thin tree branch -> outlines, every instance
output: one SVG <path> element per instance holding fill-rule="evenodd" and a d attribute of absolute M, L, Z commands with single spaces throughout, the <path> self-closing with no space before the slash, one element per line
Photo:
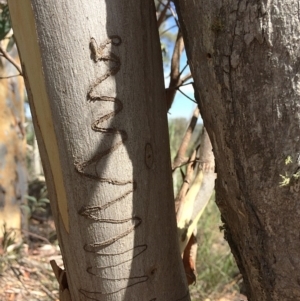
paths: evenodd
<path fill-rule="evenodd" d="M 190 100 L 195 103 L 198 104 L 195 99 L 193 99 L 186 94 L 182 91 L 181 92 L 180 88 L 177 88 L 177 90 Z"/>
<path fill-rule="evenodd" d="M 171 61 L 171 81 L 173 80 L 174 81 L 178 81 L 178 80 L 180 76 L 180 58 L 182 53 L 184 49 L 184 45 L 183 38 L 181 31 L 179 31 L 177 37 L 175 44 L 173 53 Z M 170 86 L 173 86 L 171 83 L 170 81 Z"/>
<path fill-rule="evenodd" d="M 181 82 L 182 82 L 180 86 L 183 86 L 183 82 L 184 83 L 188 80 L 192 78 L 192 74 L 190 73 L 181 78 Z M 190 84 L 192 83 L 187 83 Z"/>
<path fill-rule="evenodd" d="M 176 197 L 175 202 L 175 210 L 177 214 L 178 212 L 178 211 L 186 195 L 192 181 L 194 172 L 194 162 L 196 157 L 197 151 L 198 150 L 194 150 L 193 153 L 190 158 L 189 163 L 187 166 L 186 173 L 183 183 L 179 192 Z"/>
<path fill-rule="evenodd" d="M 183 36 L 179 30 L 175 44 L 171 61 L 171 62 L 170 83 L 168 88 L 166 90 L 166 95 L 167 111 L 171 108 L 176 92 L 177 85 L 178 87 L 180 83 L 180 58 L 184 48 Z"/>
<path fill-rule="evenodd" d="M 170 4 L 169 7 L 169 8 L 177 25 L 180 31 L 180 25 L 177 17 L 175 12 L 171 6 Z"/>
<path fill-rule="evenodd" d="M 4 77 L 0 76 L 0 80 L 3 79 L 7 79 L 15 77 L 22 76 L 22 74 L 15 74 L 17 75 L 6 76 L 2 76 Z"/>
<path fill-rule="evenodd" d="M 186 63 L 185 67 L 181 70 L 179 75 L 181 76 L 184 71 L 188 66 L 188 63 Z"/>
<path fill-rule="evenodd" d="M 173 172 L 177 169 L 182 167 L 190 163 L 199 163 L 200 161 L 197 157 L 194 161 L 190 161 L 190 158 L 188 158 L 184 161 L 183 161 L 181 165 L 174 167 L 174 170 L 172 167 L 172 172 Z"/>
<path fill-rule="evenodd" d="M 34 233 L 26 230 L 24 229 L 23 229 L 19 231 L 22 231 L 20 232 L 26 235 L 28 235 L 35 238 L 39 239 L 43 241 L 47 244 L 51 244 L 49 240 L 48 239 L 44 237 Z M 17 230 L 19 229 L 14 229 Z"/>
<path fill-rule="evenodd" d="M 13 272 L 13 273 L 15 276 L 19 281 L 27 293 L 29 293 L 28 289 L 27 288 L 21 278 L 19 274 L 20 273 L 17 273 L 14 267 L 10 264 L 10 268 Z"/>
<path fill-rule="evenodd" d="M 165 19 L 166 13 L 169 7 L 170 1 L 171 0 L 168 0 L 167 4 L 165 5 L 158 18 L 157 23 L 157 27 L 159 28 L 164 21 Z"/>
<path fill-rule="evenodd" d="M 173 9 L 170 4 L 170 1 L 168 1 L 168 4 L 163 3 L 161 0 L 158 0 L 159 3 L 166 7 L 167 5 L 167 7 L 170 11 L 175 21 L 177 26 L 178 26 L 179 29 L 180 27 L 180 25 L 178 19 L 177 19 L 175 11 Z"/>
<path fill-rule="evenodd" d="M 5 58 L 18 70 L 20 75 L 23 76 L 21 67 L 19 65 L 3 48 L 1 44 L 0 47 L 0 52 L 4 58 Z"/>
<path fill-rule="evenodd" d="M 194 111 L 187 129 L 183 138 L 181 144 L 175 157 L 174 160 L 172 168 L 173 171 L 185 161 L 185 155 L 194 130 L 199 116 L 199 110 L 197 106 Z"/>
<path fill-rule="evenodd" d="M 57 298 L 51 291 L 47 289 L 47 286 L 46 288 L 40 280 L 39 283 L 39 284 L 42 290 L 53 300 L 57 300 Z"/>
<path fill-rule="evenodd" d="M 174 25 L 165 30 L 160 33 L 160 36 L 164 35 L 165 33 L 174 28 L 178 26 Z"/>
<path fill-rule="evenodd" d="M 183 87 L 189 85 L 193 85 L 193 82 L 190 82 L 186 83 L 181 84 L 180 88 L 181 87 Z"/>

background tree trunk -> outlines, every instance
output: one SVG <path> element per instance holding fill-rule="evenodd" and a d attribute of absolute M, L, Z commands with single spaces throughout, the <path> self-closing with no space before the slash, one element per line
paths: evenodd
<path fill-rule="evenodd" d="M 195 82 L 196 92 L 205 126 L 211 138 L 216 159 L 218 178 L 216 183 L 217 201 L 224 222 L 225 234 L 244 278 L 249 300 L 265 301 L 300 300 L 300 256 L 299 224 L 300 212 L 298 173 L 300 142 L 299 138 L 300 122 L 300 101 L 299 56 L 300 39 L 299 6 L 298 1 L 233 1 L 203 0 L 197 1 L 177 0 L 177 7 L 190 65 Z"/>
<path fill-rule="evenodd" d="M 23 227 L 27 228 L 27 216 L 22 218 L 20 208 L 22 202 L 27 190 L 26 150 L 26 139 L 24 127 L 25 118 L 24 113 L 24 82 L 21 76 L 17 77 L 5 78 L 7 76 L 18 74 L 14 66 L 4 58 L 0 58 L 0 86 L 0 190 L 0 236 L 2 236 L 2 226 L 5 222 L 7 227 L 21 229 L 21 222 L 23 222 Z M 7 43 L 2 40 L 2 47 L 6 50 Z M 15 59 L 17 56 L 16 47 L 12 52 Z M 20 237 L 20 232 L 15 233 Z"/>
<path fill-rule="evenodd" d="M 35 126 L 60 243 L 66 269 L 69 288 L 72 300 L 190 300 L 187 289 L 176 237 L 176 225 L 172 190 L 166 112 L 164 105 L 164 94 L 162 64 L 153 3 L 149 1 L 105 1 L 97 0 L 86 2 L 70 0 L 66 1 L 11 0 L 9 4 L 14 30 L 20 53 Z M 63 298 L 68 299 L 68 289 L 62 275 L 61 289 Z"/>

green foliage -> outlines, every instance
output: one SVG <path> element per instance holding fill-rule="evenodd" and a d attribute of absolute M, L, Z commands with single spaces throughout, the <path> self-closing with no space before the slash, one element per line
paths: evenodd
<path fill-rule="evenodd" d="M 26 164 L 29 177 L 30 180 L 36 176 L 33 171 L 33 169 L 32 167 L 34 162 L 33 162 L 34 142 L 35 136 L 34 129 L 31 117 L 26 117 L 26 139 L 27 145 L 26 160 Z"/>
<path fill-rule="evenodd" d="M 181 143 L 186 130 L 188 125 L 188 120 L 184 118 L 175 118 L 169 120 L 169 132 L 170 144 L 171 158 L 173 162 Z M 181 186 L 185 171 L 185 165 L 181 169 L 177 169 L 173 174 L 173 182 L 174 190 L 175 196 Z M 198 124 L 195 129 L 190 142 L 187 152 L 188 156 L 190 156 L 192 151 L 199 143 L 199 136 L 202 129 L 202 124 Z"/>
<path fill-rule="evenodd" d="M 11 25 L 9 12 L 8 5 L 6 4 L 0 4 L 1 13 L 0 14 L 0 40 L 3 40 L 4 38 L 10 30 L 11 29 Z"/>
<path fill-rule="evenodd" d="M 13 34 L 10 38 L 9 36 L 9 40 L 6 50 L 8 52 L 12 49 L 15 43 L 15 39 Z"/>
<path fill-rule="evenodd" d="M 32 196 L 25 196 L 26 200 L 27 198 L 28 203 L 22 205 L 22 208 L 26 213 L 29 219 L 33 214 L 46 213 L 47 211 L 47 206 L 50 202 L 49 199 L 45 198 L 41 198 L 37 199 L 36 197 Z"/>
<path fill-rule="evenodd" d="M 175 118 L 169 120 L 169 131 L 170 145 L 171 155 L 172 161 L 176 155 L 186 129 L 188 121 L 184 118 Z"/>
<path fill-rule="evenodd" d="M 219 229 L 221 223 L 220 214 L 213 197 L 200 219 L 198 227 L 198 250 L 196 266 L 197 266 L 197 281 L 195 285 L 190 287 L 191 291 L 192 300 L 196 301 L 208 299 L 213 300 L 219 299 L 216 296 L 221 294 L 225 286 L 227 291 L 235 292 L 239 290 L 238 283 L 240 280 L 239 272 L 228 245 Z M 172 160 L 173 160 L 180 145 L 188 124 L 187 120 L 183 118 L 179 118 L 169 120 L 169 130 Z M 198 143 L 199 145 L 199 137 L 202 129 L 202 125 L 198 124 L 193 134 L 191 141 L 189 145 L 188 156 Z M 182 182 L 182 176 L 179 171 L 186 172 L 184 167 L 173 174 L 173 178 L 175 193 Z"/>
<path fill-rule="evenodd" d="M 161 48 L 162 56 L 165 69 L 170 63 L 170 55 L 167 44 L 161 40 Z"/>
<path fill-rule="evenodd" d="M 197 268 L 197 281 L 195 285 L 191 287 L 192 300 L 203 300 L 208 297 L 212 300 L 214 300 L 213 295 L 221 292 L 226 285 L 230 290 L 235 291 L 239 290 L 238 284 L 239 272 L 232 254 L 228 245 L 219 229 L 219 226 L 221 222 L 219 211 L 213 199 L 211 200 L 201 218 L 198 227 L 198 245 Z"/>
<path fill-rule="evenodd" d="M 172 161 L 176 155 L 177 152 L 182 140 L 188 125 L 188 120 L 185 118 L 174 118 L 169 120 L 169 135 L 170 141 L 171 155 Z M 203 125 L 201 124 L 197 124 L 194 131 L 187 151 L 187 152 L 189 156 L 194 148 L 199 145 L 199 138 Z"/>
<path fill-rule="evenodd" d="M 175 42 L 177 33 L 171 32 L 170 30 L 166 29 L 164 29 L 168 26 L 167 22 L 163 22 L 159 30 L 161 46 L 162 55 L 164 66 L 165 69 L 170 66 L 170 62 L 172 53 L 172 47 L 174 47 Z"/>
<path fill-rule="evenodd" d="M 8 252 L 7 251 L 7 248 L 12 245 L 16 242 L 16 235 L 15 231 L 11 229 L 7 229 L 6 223 L 4 223 L 2 227 L 2 235 L 3 237 L 1 241 L 1 246 L 4 253 Z"/>
<path fill-rule="evenodd" d="M 8 249 L 11 245 L 15 244 L 16 240 L 16 235 L 15 231 L 11 229 L 7 229 L 6 223 L 5 222 L 2 226 L 2 230 L 0 236 L 1 238 L 2 236 L 1 243 L 1 247 L 0 266 L 0 273 L 2 274 L 5 269 L 6 269 L 10 258 L 8 256 Z"/>
<path fill-rule="evenodd" d="M 26 140 L 28 145 L 33 146 L 34 144 L 34 142 L 35 136 L 32 122 L 31 118 L 30 121 L 28 118 L 27 122 L 28 126 L 27 124 L 26 131 Z"/>
<path fill-rule="evenodd" d="M 178 118 L 174 119 L 170 119 L 169 122 L 169 132 L 170 146 L 171 158 L 172 162 L 173 162 L 179 147 L 186 128 L 187 122 L 188 121 L 184 118 Z M 175 196 L 179 190 L 181 186 L 183 177 L 184 177 L 183 172 L 181 169 L 177 169 L 173 174 L 173 184 Z"/>

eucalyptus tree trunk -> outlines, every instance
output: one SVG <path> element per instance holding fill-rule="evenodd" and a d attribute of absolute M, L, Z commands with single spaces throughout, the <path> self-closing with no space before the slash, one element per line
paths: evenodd
<path fill-rule="evenodd" d="M 24 107 L 24 82 L 21 76 L 6 78 L 9 76 L 17 74 L 17 69 L 3 57 L 0 60 L 0 229 L 0 236 L 3 237 L 4 233 L 2 228 L 5 223 L 7 229 L 13 228 L 18 229 L 22 228 L 27 230 L 27 216 L 21 214 L 20 208 L 21 204 L 25 202 L 24 198 L 27 190 L 26 150 L 26 137 L 24 127 L 25 120 Z M 18 55 L 15 46 L 9 54 L 15 61 Z M 1 42 L 1 48 L 6 49 L 7 44 L 6 39 Z M 18 239 L 21 239 L 21 232 L 16 232 Z"/>
<path fill-rule="evenodd" d="M 174 203 L 172 190 L 166 112 L 164 94 L 162 64 L 153 3 L 149 1 L 96 0 L 90 1 L 73 0 L 59 1 L 33 0 L 10 0 L 9 4 L 15 35 L 20 53 L 38 141 L 41 153 L 65 267 L 66 274 L 53 263 L 54 269 L 59 280 L 62 300 L 171 300 L 189 300 L 177 242 Z"/>
<path fill-rule="evenodd" d="M 195 82 L 196 92 L 205 126 L 210 136 L 215 154 L 218 177 L 216 184 L 217 202 L 221 212 L 225 229 L 225 234 L 244 278 L 249 300 L 263 301 L 300 300 L 300 250 L 299 229 L 300 209 L 298 180 L 299 176 L 300 124 L 300 80 L 299 76 L 300 54 L 300 17 L 298 1 L 287 1 L 281 0 L 269 1 L 201 0 L 197 1 L 177 0 L 177 7 L 190 65 Z"/>

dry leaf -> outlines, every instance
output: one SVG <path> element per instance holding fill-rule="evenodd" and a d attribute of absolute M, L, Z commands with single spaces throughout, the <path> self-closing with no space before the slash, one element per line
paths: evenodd
<path fill-rule="evenodd" d="M 194 284 L 196 281 L 196 266 L 197 246 L 197 241 L 196 237 L 193 232 L 190 238 L 188 243 L 184 251 L 183 256 L 183 260 L 184 268 L 187 279 L 188 285 Z"/>

